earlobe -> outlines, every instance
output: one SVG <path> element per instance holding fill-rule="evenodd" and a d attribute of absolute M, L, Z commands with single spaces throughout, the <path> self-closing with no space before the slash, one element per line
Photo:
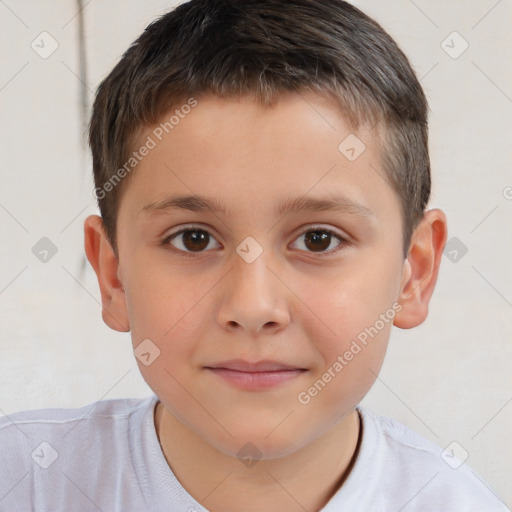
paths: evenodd
<path fill-rule="evenodd" d="M 102 303 L 102 317 L 105 323 L 114 330 L 121 332 L 128 332 L 130 328 L 127 311 L 125 293 L 123 286 L 118 276 L 119 262 L 104 231 L 101 217 L 92 214 L 84 221 L 84 237 L 85 251 L 88 259 L 96 274 L 100 288 Z"/>
<path fill-rule="evenodd" d="M 398 301 L 402 306 L 402 310 L 395 315 L 394 325 L 405 329 L 415 327 L 421 324 L 427 318 L 429 302 L 434 290 L 438 275 L 441 259 L 447 236 L 447 224 L 445 215 L 439 208 L 427 212 L 413 233 L 408 256 L 404 263 L 400 293 Z"/>

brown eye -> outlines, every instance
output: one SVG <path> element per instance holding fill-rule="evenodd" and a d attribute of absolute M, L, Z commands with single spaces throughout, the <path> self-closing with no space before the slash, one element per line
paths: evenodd
<path fill-rule="evenodd" d="M 298 240 L 302 239 L 303 237 L 304 241 L 299 249 L 309 252 L 319 253 L 330 252 L 334 252 L 326 249 L 332 248 L 332 244 L 337 238 L 338 243 L 334 245 L 334 248 L 341 246 L 345 241 L 342 237 L 329 230 L 323 229 L 311 229 L 299 235 Z"/>
<path fill-rule="evenodd" d="M 215 239 L 206 231 L 202 229 L 193 228 L 182 230 L 168 237 L 163 243 L 169 243 L 179 250 L 188 253 L 200 253 L 205 251 Z"/>
<path fill-rule="evenodd" d="M 329 247 L 331 240 L 332 235 L 326 232 L 314 231 L 306 233 L 305 244 L 307 248 L 316 251 L 324 251 Z"/>
<path fill-rule="evenodd" d="M 182 233 L 182 237 L 183 243 L 186 249 L 194 251 L 195 250 L 201 251 L 205 249 L 208 245 L 209 238 L 209 234 L 204 231 L 187 231 Z"/>

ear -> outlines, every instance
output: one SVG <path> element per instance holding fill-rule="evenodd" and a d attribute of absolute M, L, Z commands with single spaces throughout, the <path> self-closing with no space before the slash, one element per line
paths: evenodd
<path fill-rule="evenodd" d="M 428 305 L 434 290 L 438 275 L 441 259 L 447 236 L 447 225 L 445 213 L 438 209 L 427 211 L 422 220 L 414 231 L 411 241 L 407 258 L 404 262 L 400 292 L 398 302 L 402 305 L 402 309 L 395 315 L 394 323 L 397 327 L 405 329 L 415 327 L 423 323 L 428 314 Z"/>
<path fill-rule="evenodd" d="M 88 259 L 96 274 L 101 292 L 102 304 L 102 319 L 111 328 L 120 332 L 128 332 L 130 328 L 125 297 L 125 292 L 121 282 L 118 277 L 119 262 L 105 233 L 103 227 L 102 218 L 96 215 L 92 215 L 87 217 L 84 223 L 84 233 L 85 251 Z"/>

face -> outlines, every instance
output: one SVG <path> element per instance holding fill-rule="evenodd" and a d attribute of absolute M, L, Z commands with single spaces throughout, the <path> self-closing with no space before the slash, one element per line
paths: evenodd
<path fill-rule="evenodd" d="M 288 94 L 272 107 L 262 107 L 253 98 L 223 99 L 212 96 L 200 97 L 196 106 L 158 141 L 159 123 L 140 134 L 141 145 L 151 137 L 157 145 L 141 160 L 122 195 L 118 217 L 119 279 L 124 289 L 127 316 L 135 349 L 145 340 L 148 365 L 138 362 L 142 375 L 168 411 L 209 444 L 233 456 L 248 442 L 255 444 L 266 459 L 286 455 L 312 442 L 350 413 L 372 386 L 384 357 L 403 276 L 400 200 L 385 180 L 375 134 L 362 128 L 355 135 L 366 145 L 363 153 L 342 115 L 328 101 L 311 94 Z M 178 198 L 198 195 L 207 202 Z"/>

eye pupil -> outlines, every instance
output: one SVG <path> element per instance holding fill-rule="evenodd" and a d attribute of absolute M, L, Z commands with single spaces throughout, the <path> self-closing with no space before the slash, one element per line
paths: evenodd
<path fill-rule="evenodd" d="M 309 244 L 312 243 L 312 250 L 318 250 L 322 251 L 329 247 L 330 243 L 331 234 L 327 232 L 323 231 L 311 231 L 306 234 L 305 238 L 306 242 L 306 247 L 311 248 Z"/>
<path fill-rule="evenodd" d="M 207 232 L 199 230 L 189 231 L 183 232 L 183 242 L 186 248 L 190 250 L 196 249 L 200 251 L 208 246 L 209 236 Z M 194 244 L 200 244 L 195 246 Z M 189 245 L 192 244 L 192 246 Z"/>

